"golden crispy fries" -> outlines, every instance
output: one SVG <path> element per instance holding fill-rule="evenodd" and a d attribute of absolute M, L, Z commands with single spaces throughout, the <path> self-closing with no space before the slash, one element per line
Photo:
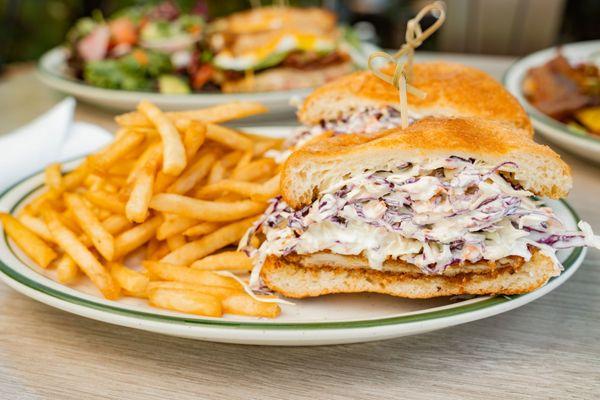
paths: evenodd
<path fill-rule="evenodd" d="M 256 220 L 255 216 L 225 226 L 195 241 L 186 244 L 162 258 L 161 261 L 168 263 L 179 265 L 189 265 L 193 262 L 229 245 L 233 244 L 239 241 L 246 231 L 252 224 Z"/>
<path fill-rule="evenodd" d="M 237 243 L 267 205 L 268 198 L 278 194 L 279 167 L 273 159 L 263 157 L 268 150 L 281 147 L 282 140 L 250 134 L 215 124 L 228 120 L 264 112 L 262 104 L 247 102 L 231 103 L 198 110 L 164 113 L 150 102 L 139 103 L 138 111 L 118 116 L 116 120 L 121 125 L 112 143 L 86 159 L 72 171 L 64 173 L 60 164 L 47 165 L 43 191 L 18 212 L 18 220 L 0 212 L 0 219 L 5 231 L 32 260 L 44 267 L 56 267 L 55 279 L 65 284 L 74 284 L 85 274 L 107 299 L 117 299 L 121 294 L 144 299 L 154 306 L 182 312 L 219 316 L 225 313 L 273 318 L 281 312 L 278 305 L 259 301 L 244 291 L 244 281 L 229 275 L 231 271 L 245 274 L 253 268 L 245 253 L 225 249 Z M 126 267 L 141 258 L 145 270 Z M 259 237 L 252 237 L 252 244 L 259 246 Z"/>
<path fill-rule="evenodd" d="M 159 108 L 152 104 L 146 101 L 142 101 L 138 106 L 138 111 L 142 112 L 152 123 L 156 128 L 161 136 L 163 152 L 162 172 L 168 175 L 177 175 L 183 171 L 187 163 L 186 156 L 186 152 L 179 133 L 169 118 L 165 116 Z"/>
<path fill-rule="evenodd" d="M 170 251 L 173 251 L 181 247 L 187 243 L 185 237 L 181 234 L 176 234 L 178 235 L 173 235 L 167 238 L 167 245 Z"/>
<path fill-rule="evenodd" d="M 164 113 L 175 123 L 179 120 L 194 120 L 206 122 L 219 123 L 242 118 L 267 112 L 269 110 L 261 104 L 254 102 L 233 102 L 197 110 L 174 112 L 170 112 Z M 151 127 L 151 123 L 142 113 L 136 112 L 132 112 L 120 115 L 115 118 L 116 122 L 122 126 Z"/>
<path fill-rule="evenodd" d="M 149 295 L 149 302 L 154 306 L 171 310 L 201 315 L 216 317 L 222 316 L 222 309 L 220 301 L 216 297 L 194 291 L 182 290 L 158 289 L 153 291 Z"/>
<path fill-rule="evenodd" d="M 38 236 L 44 240 L 50 243 L 55 242 L 47 227 L 44 221 L 27 213 L 22 213 L 17 219 L 26 227 Z"/>
<path fill-rule="evenodd" d="M 79 226 L 91 241 L 100 254 L 109 261 L 113 259 L 114 253 L 114 238 L 106 229 L 79 195 L 75 194 L 65 194 L 65 199 L 70 210 L 73 214 Z"/>
<path fill-rule="evenodd" d="M 208 184 L 212 184 L 216 183 L 225 178 L 226 174 L 227 174 L 227 170 L 223 164 L 221 161 L 214 163 L 209 173 L 209 175 L 206 182 Z"/>
<path fill-rule="evenodd" d="M 108 267 L 112 276 L 119 285 L 129 293 L 141 293 L 145 291 L 149 283 L 149 278 L 144 274 L 126 267 L 119 263 L 113 262 L 108 265 Z"/>
<path fill-rule="evenodd" d="M 120 138 L 99 152 L 89 158 L 90 161 L 93 168 L 99 171 L 108 171 L 114 164 L 130 154 L 132 150 L 136 149 L 145 140 L 145 135 L 142 133 L 134 131 L 129 131 Z"/>
<path fill-rule="evenodd" d="M 109 273 L 98 260 L 79 240 L 75 234 L 63 225 L 56 212 L 49 209 L 43 210 L 43 216 L 49 229 L 59 246 L 67 253 L 98 288 L 107 299 L 115 299 L 119 297 L 119 287 L 112 278 Z"/>
<path fill-rule="evenodd" d="M 206 124 L 206 136 L 207 138 L 230 148 L 247 152 L 253 152 L 253 141 L 232 129 L 218 125 L 212 124 Z"/>
<path fill-rule="evenodd" d="M 45 183 L 49 190 L 56 194 L 60 194 L 64 189 L 64 184 L 62 180 L 61 165 L 56 163 L 54 163 L 47 166 L 45 170 Z"/>
<path fill-rule="evenodd" d="M 116 235 L 121 233 L 126 230 L 131 228 L 132 224 L 125 216 L 117 214 L 113 214 L 102 221 L 103 227 L 112 235 Z"/>
<path fill-rule="evenodd" d="M 244 152 L 240 151 L 232 151 L 226 155 L 220 160 L 224 167 L 227 168 L 232 168 L 237 165 L 244 154 Z"/>
<path fill-rule="evenodd" d="M 216 159 L 216 155 L 213 153 L 207 153 L 201 155 L 193 164 L 182 173 L 179 177 L 167 190 L 168 192 L 178 194 L 184 194 L 190 190 L 207 175 L 212 165 Z"/>
<path fill-rule="evenodd" d="M 206 125 L 199 121 L 191 121 L 185 132 L 183 139 L 183 142 L 186 153 L 186 157 L 188 161 L 192 159 L 202 145 L 205 141 L 206 137 Z"/>
<path fill-rule="evenodd" d="M 154 216 L 143 223 L 123 232 L 115 238 L 115 254 L 113 259 L 117 260 L 133 251 L 154 237 L 157 230 L 162 221 L 162 216 Z"/>
<path fill-rule="evenodd" d="M 66 284 L 70 284 L 74 282 L 77 278 L 79 274 L 79 269 L 74 261 L 68 254 L 64 254 L 58 261 L 56 264 L 56 268 L 57 278 L 60 283 Z"/>
<path fill-rule="evenodd" d="M 89 173 L 90 169 L 90 162 L 86 159 L 76 168 L 72 171 L 63 176 L 63 183 L 66 190 L 71 190 L 75 188 L 81 184 L 85 179 Z"/>
<path fill-rule="evenodd" d="M 219 270 L 242 271 L 250 271 L 252 268 L 252 263 L 250 258 L 245 253 L 238 251 L 226 251 L 205 257 L 192 263 L 191 268 L 203 270 Z"/>
<path fill-rule="evenodd" d="M 224 192 L 236 193 L 256 201 L 265 201 L 275 196 L 279 193 L 279 176 L 277 175 L 268 181 L 262 184 L 230 180 L 223 180 L 214 184 L 205 186 L 197 193 L 197 197 L 208 199 L 219 197 Z"/>
<path fill-rule="evenodd" d="M 255 215 L 265 210 L 267 203 L 258 202 L 247 200 L 235 202 L 217 202 L 205 201 L 175 194 L 161 193 L 153 197 L 150 203 L 150 208 L 163 212 L 170 213 L 190 218 L 194 218 L 205 221 L 216 222 L 221 222 L 232 221 L 247 217 L 251 215 Z"/>
<path fill-rule="evenodd" d="M 17 245 L 22 251 L 38 265 L 43 268 L 47 268 L 53 260 L 57 258 L 57 253 L 39 237 L 15 218 L 8 214 L 4 213 L 0 213 L 0 219 L 6 233 Z"/>
<path fill-rule="evenodd" d="M 134 222 L 141 223 L 147 219 L 149 212 L 149 204 L 152 198 L 154 187 L 154 182 L 156 170 L 159 164 L 160 157 L 157 153 L 154 157 L 149 160 L 145 166 L 140 169 L 136 175 L 131 192 L 130 196 L 126 204 L 125 211 L 127 218 Z"/>
<path fill-rule="evenodd" d="M 101 208 L 105 209 L 117 214 L 125 215 L 126 204 L 122 201 L 119 198 L 116 194 L 103 191 L 84 191 L 84 197 L 88 200 L 94 205 Z"/>
<path fill-rule="evenodd" d="M 183 232 L 189 228 L 194 226 L 198 224 L 198 220 L 194 218 L 189 218 L 177 216 L 171 218 L 166 218 L 160 226 L 157 231 L 156 237 L 160 240 L 164 240 L 173 235 L 175 235 Z"/>
<path fill-rule="evenodd" d="M 222 300 L 222 304 L 223 312 L 231 314 L 251 316 L 256 316 L 270 318 L 275 318 L 280 314 L 281 310 L 279 306 L 275 303 L 263 302 L 256 300 L 246 293 L 241 293 L 239 294 L 231 295 Z"/>
<path fill-rule="evenodd" d="M 188 237 L 199 236 L 205 235 L 213 232 L 220 228 L 225 224 L 217 222 L 202 222 L 187 229 L 183 231 L 183 235 Z"/>
<path fill-rule="evenodd" d="M 179 265 L 175 265 L 163 262 L 147 261 L 142 263 L 152 278 L 157 278 L 161 280 L 170 281 L 185 282 L 191 284 L 226 287 L 227 288 L 242 290 L 242 286 L 233 278 L 222 276 L 210 271 L 202 271 Z"/>
<path fill-rule="evenodd" d="M 154 143 L 148 146 L 144 152 L 141 155 L 134 163 L 128 174 L 126 182 L 128 184 L 132 184 L 135 180 L 139 171 L 145 167 L 150 161 L 162 155 L 162 149 L 160 143 Z"/>
<path fill-rule="evenodd" d="M 155 290 L 160 289 L 187 290 L 197 291 L 201 293 L 205 293 L 216 297 L 222 300 L 228 297 L 242 293 L 241 289 L 221 286 L 212 286 L 179 281 L 153 281 L 148 284 L 147 290 L 148 294 Z"/>
<path fill-rule="evenodd" d="M 277 169 L 277 165 L 273 159 L 269 158 L 265 158 L 257 160 L 251 162 L 245 166 L 241 167 L 237 170 L 235 175 L 235 179 L 241 181 L 255 181 L 267 177 L 271 177 Z"/>
<path fill-rule="evenodd" d="M 241 170 L 242 170 L 248 166 L 252 159 L 253 155 L 252 151 L 246 151 L 240 159 L 238 163 L 235 167 L 231 173 L 231 178 L 233 179 L 237 179 L 237 177 Z"/>

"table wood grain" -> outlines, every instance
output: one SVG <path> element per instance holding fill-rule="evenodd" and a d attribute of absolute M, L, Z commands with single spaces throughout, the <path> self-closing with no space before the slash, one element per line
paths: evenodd
<path fill-rule="evenodd" d="M 69 314 L 40 304 L 0 284 L 0 399 L 389 399 L 512 399 L 517 398 L 554 399 L 598 399 L 600 392 L 600 251 L 590 251 L 582 267 L 569 281 L 547 296 L 516 310 L 491 318 L 427 334 L 374 343 L 323 347 L 276 348 L 218 344 L 175 338 L 110 325 Z M 43 87 L 36 79 L 31 66 L 19 66 L 0 78 L 0 133 L 5 133 L 23 124 L 59 101 L 61 97 Z M 600 168 L 557 149 L 572 167 L 576 185 L 568 199 L 583 218 L 600 230 Z M 505 58 L 450 56 L 454 59 L 480 67 L 499 77 L 512 60 Z M 111 114 L 86 105 L 78 105 L 77 119 L 99 124 L 109 129 L 114 127 Z"/>

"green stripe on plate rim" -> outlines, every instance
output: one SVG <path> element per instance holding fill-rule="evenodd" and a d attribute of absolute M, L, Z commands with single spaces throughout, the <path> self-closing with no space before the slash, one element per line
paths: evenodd
<path fill-rule="evenodd" d="M 35 281 L 21 274 L 10 267 L 4 261 L 0 259 L 0 272 L 17 282 L 37 291 L 60 300 L 76 305 L 128 317 L 142 318 L 150 321 L 192 325 L 217 328 L 222 327 L 241 329 L 267 329 L 290 330 L 367 328 L 371 327 L 412 323 L 454 316 L 484 309 L 512 301 L 520 297 L 520 295 L 494 297 L 478 302 L 446 309 L 401 316 L 364 320 L 332 322 L 291 322 L 287 323 L 267 322 L 230 321 L 214 319 L 203 319 L 199 317 L 189 318 L 178 316 L 161 315 L 140 311 L 126 309 L 85 299 L 62 292 Z M 578 258 L 583 250 L 582 248 L 575 248 L 563 263 L 564 271 L 568 270 Z M 17 182 L 0 194 L 0 200 L 20 184 L 39 174 L 39 171 Z M 14 213 L 15 209 L 34 192 L 40 189 L 42 185 L 39 185 L 25 194 L 12 208 L 9 212 Z M 576 221 L 581 220 L 573 208 L 564 200 L 560 200 L 569 211 Z M 20 260 L 8 241 L 8 237 L 4 231 L 3 238 L 5 244 L 15 257 Z"/>

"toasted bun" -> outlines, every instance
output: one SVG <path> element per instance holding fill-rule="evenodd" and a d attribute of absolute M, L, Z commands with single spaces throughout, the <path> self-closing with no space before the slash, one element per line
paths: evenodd
<path fill-rule="evenodd" d="M 416 63 L 413 68 L 413 78 L 412 85 L 426 92 L 427 96 L 423 100 L 408 94 L 409 114 L 424 117 L 430 116 L 441 117 L 480 117 L 509 122 L 522 129 L 529 135 L 533 137 L 533 132 L 528 116 L 517 100 L 494 79 L 482 71 L 459 64 L 446 62 Z M 360 71 L 341 78 L 321 87 L 308 96 L 298 112 L 298 118 L 304 125 L 314 125 L 323 120 L 334 120 L 368 107 L 383 107 L 388 106 L 399 108 L 398 91 L 391 85 L 374 76 L 370 71 Z"/>
<path fill-rule="evenodd" d="M 320 267 L 302 267 L 295 263 L 272 256 L 268 258 L 262 269 L 261 276 L 265 284 L 271 289 L 285 296 L 295 298 L 313 297 L 327 294 L 373 292 L 408 298 L 427 298 L 456 295 L 510 295 L 530 292 L 545 284 L 550 278 L 557 275 L 557 269 L 550 258 L 537 251 L 528 262 L 515 269 L 508 268 L 485 274 L 470 273 L 453 276 L 423 275 L 385 272 L 368 269 L 353 269 L 334 267 L 324 265 Z"/>
<path fill-rule="evenodd" d="M 274 30 L 301 28 L 305 31 L 323 32 L 336 28 L 337 18 L 335 14 L 327 9 L 314 7 L 303 8 L 295 7 L 268 6 L 264 7 L 255 8 L 233 14 L 227 17 L 214 21 L 212 25 L 212 29 L 218 31 L 225 31 L 230 34 L 249 34 Z"/>
<path fill-rule="evenodd" d="M 401 162 L 423 164 L 429 160 L 456 156 L 480 160 L 494 166 L 504 162 L 514 162 L 519 166 L 514 173 L 513 179 L 526 189 L 538 195 L 559 199 L 568 193 L 572 185 L 570 169 L 550 147 L 537 144 L 510 124 L 480 119 L 456 119 L 427 118 L 416 122 L 404 130 L 397 128 L 372 136 L 356 134 L 338 135 L 314 142 L 293 153 L 284 164 L 281 181 L 282 196 L 294 209 L 312 203 L 323 188 L 349 174 L 357 175 L 366 169 L 381 170 L 392 169 Z"/>
<path fill-rule="evenodd" d="M 256 74 L 252 77 L 246 77 L 239 80 L 231 81 L 227 81 L 222 84 L 222 91 L 228 93 L 251 92 L 257 92 L 283 90 L 316 87 L 351 72 L 353 69 L 352 63 L 348 61 L 330 65 L 315 69 L 305 70 L 287 67 L 271 68 Z"/>

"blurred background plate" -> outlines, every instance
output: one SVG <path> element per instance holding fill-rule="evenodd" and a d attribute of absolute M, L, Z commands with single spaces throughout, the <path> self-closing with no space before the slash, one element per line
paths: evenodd
<path fill-rule="evenodd" d="M 600 136 L 589 134 L 578 133 L 569 128 L 566 124 L 545 115 L 528 102 L 523 93 L 523 81 L 528 69 L 542 65 L 556 56 L 559 47 L 554 47 L 536 52 L 521 59 L 512 65 L 504 76 L 504 83 L 507 88 L 521 103 L 531 117 L 534 128 L 546 139 L 565 149 L 595 162 L 600 162 Z M 600 40 L 595 40 L 564 45 L 560 47 L 562 53 L 570 62 L 587 61 L 592 54 L 600 52 Z"/>
<path fill-rule="evenodd" d="M 257 101 L 263 103 L 269 110 L 269 117 L 293 116 L 295 109 L 289 102 L 295 98 L 302 98 L 312 91 L 312 88 L 283 91 L 226 94 L 220 93 L 196 93 L 179 95 L 150 92 L 118 90 L 100 88 L 89 85 L 71 76 L 67 67 L 67 50 L 62 47 L 56 47 L 43 54 L 38 63 L 38 75 L 42 82 L 54 89 L 66 94 L 71 95 L 82 101 L 115 111 L 127 111 L 135 109 L 140 100 L 144 99 L 152 102 L 162 109 L 167 110 L 201 108 L 234 101 Z M 351 52 L 352 59 L 357 66 L 361 68 L 366 67 L 366 59 L 371 52 L 378 48 L 368 43 L 362 43 L 362 47 L 357 51 Z M 263 116 L 254 120 L 263 119 Z"/>

